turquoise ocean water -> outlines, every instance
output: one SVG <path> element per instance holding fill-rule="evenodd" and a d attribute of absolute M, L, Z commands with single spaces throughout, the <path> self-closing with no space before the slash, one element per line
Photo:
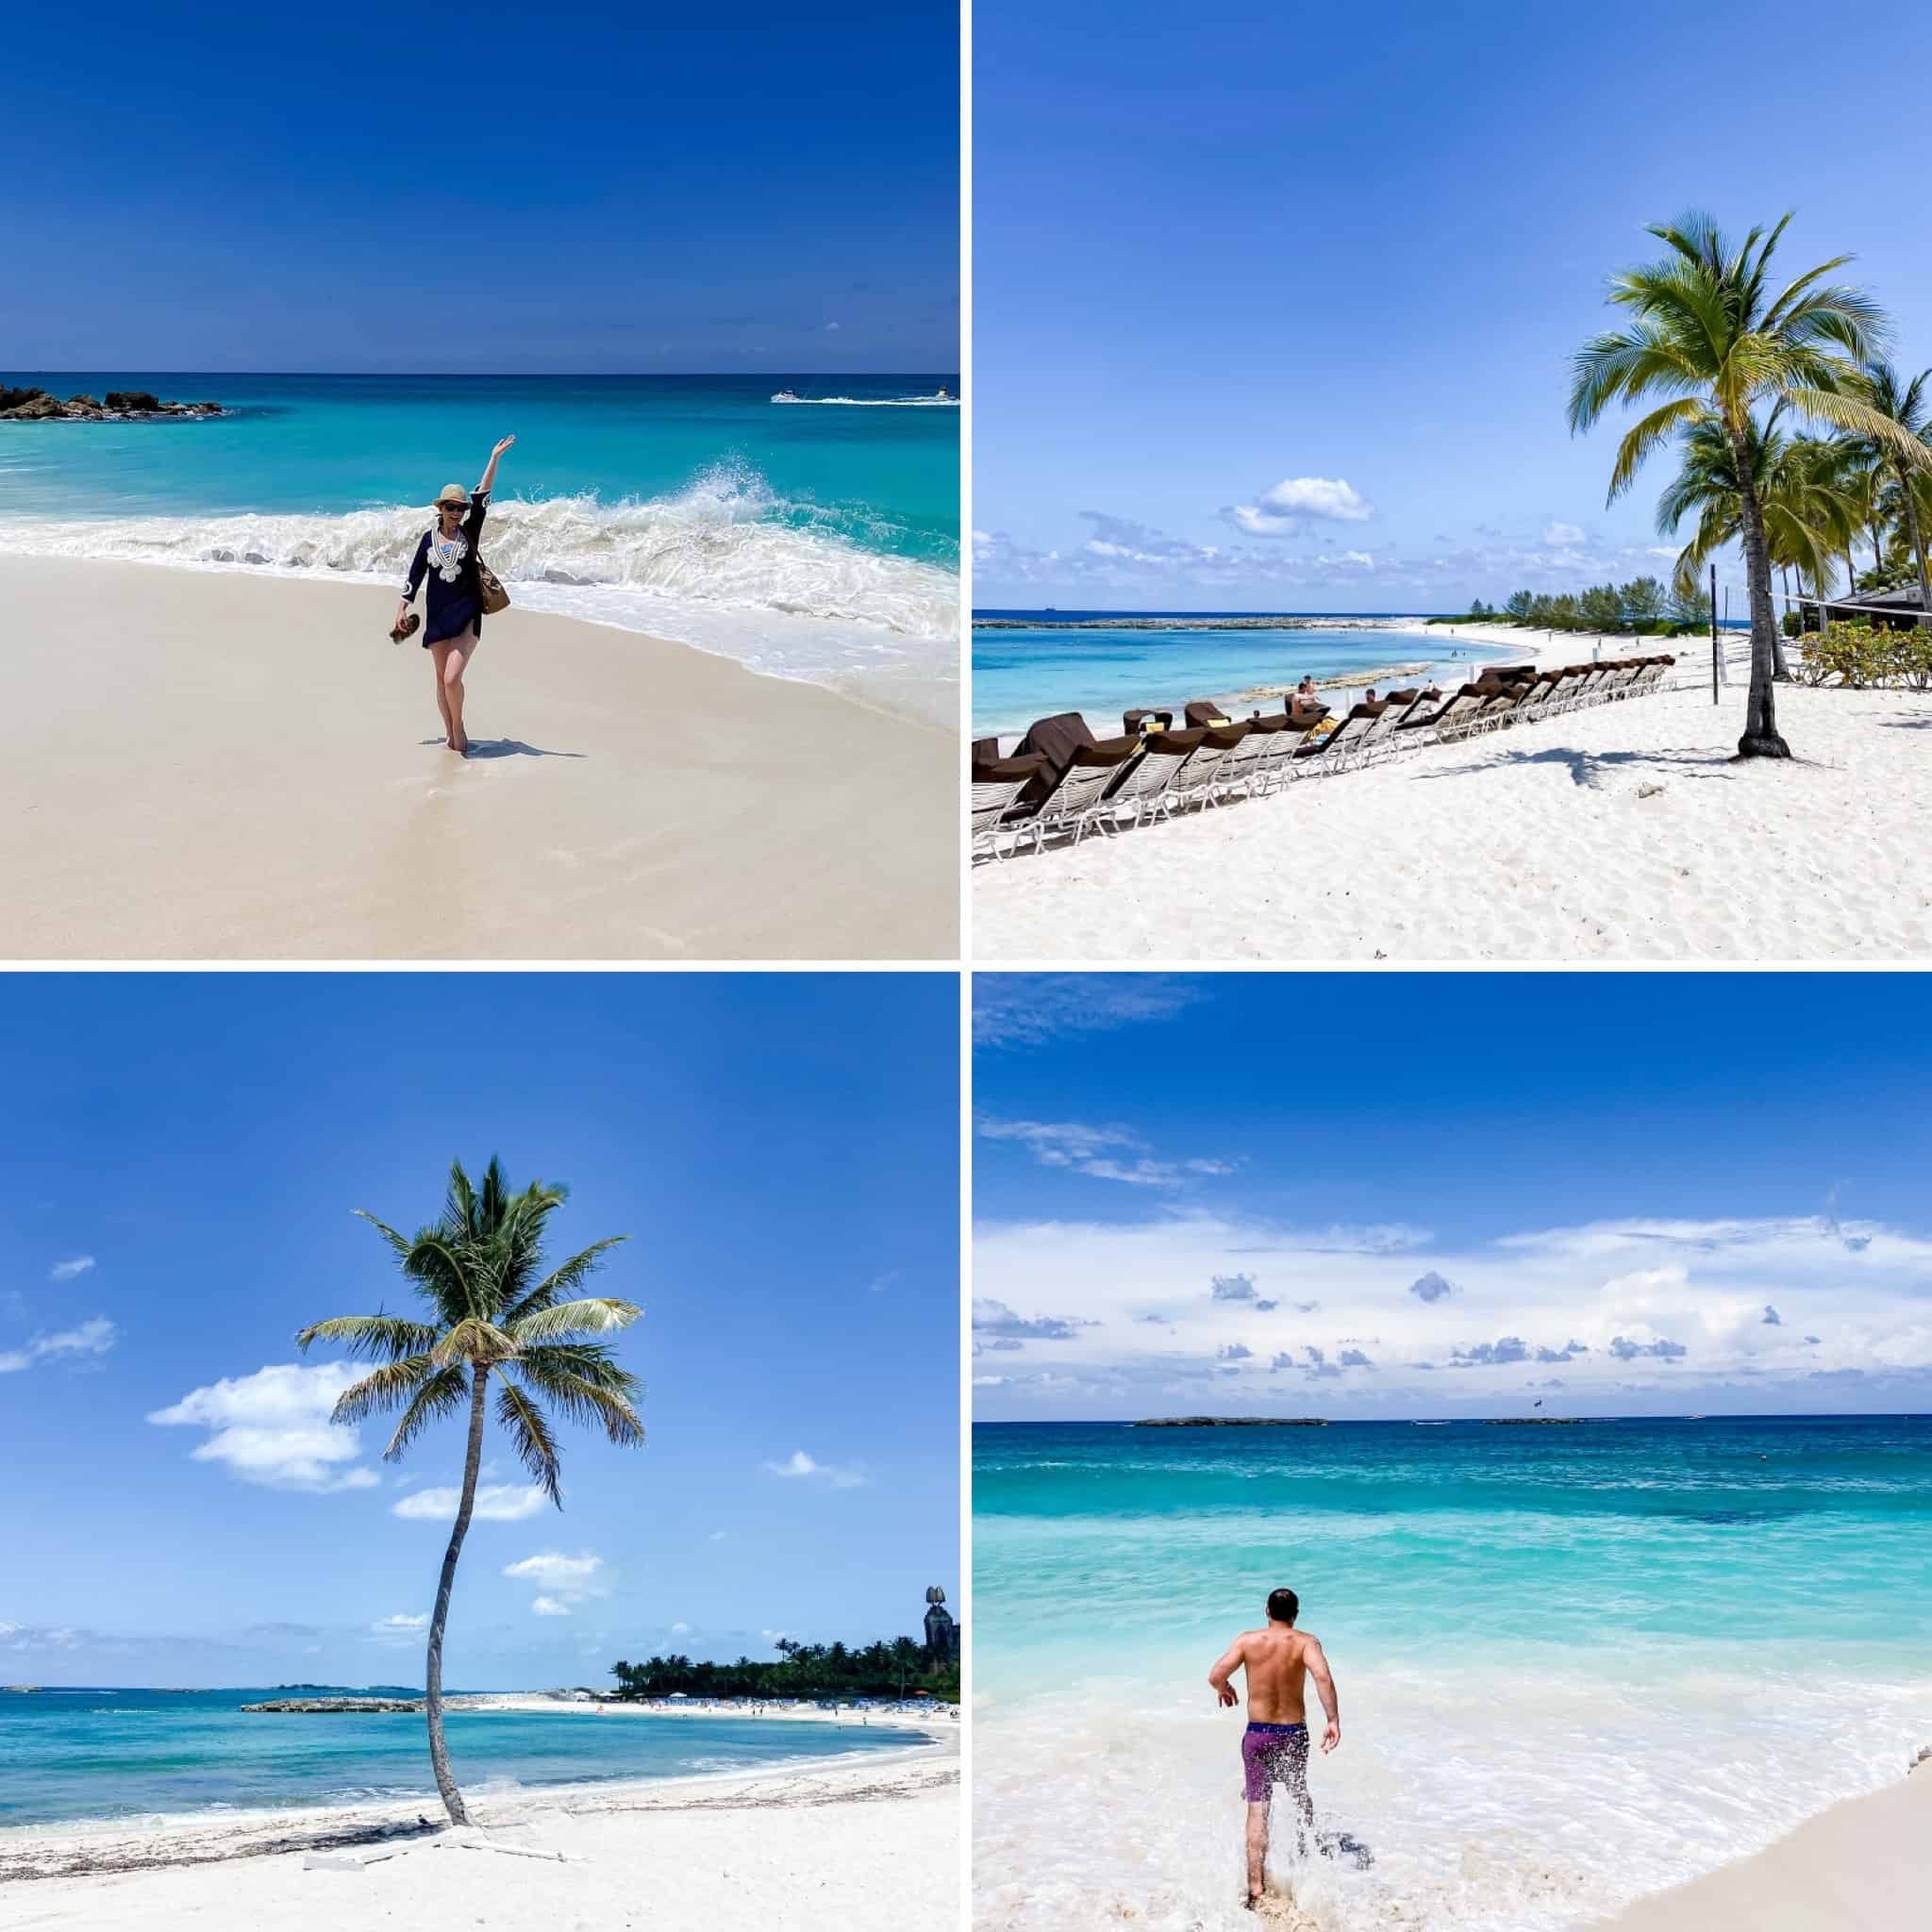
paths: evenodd
<path fill-rule="evenodd" d="M 239 1707 L 275 1694 L 262 1689 L 181 1691 L 115 1689 L 0 1692 L 0 1831 L 82 1820 L 126 1820 L 270 1807 L 436 1799 L 421 1715 L 242 1713 Z M 737 1772 L 921 1743 L 922 1735 L 878 1724 L 862 1727 L 709 1715 L 663 1719 L 561 1710 L 555 1712 L 449 1712 L 445 1731 L 457 1778 L 473 1794 L 625 1778 L 668 1778 Z"/>
<path fill-rule="evenodd" d="M 1363 676 L 1400 664 L 1427 663 L 1434 681 L 1464 681 L 1477 675 L 1476 665 L 1508 659 L 1495 648 L 1424 633 L 1418 617 L 1416 633 L 1322 627 L 1281 629 L 1139 629 L 1073 626 L 1067 620 L 1090 614 L 1058 612 L 1056 621 L 1014 629 L 975 629 L 973 638 L 973 725 L 974 736 L 1019 734 L 1039 718 L 1068 710 L 1082 711 L 1097 733 L 1119 729 L 1119 714 L 1133 707 L 1179 708 L 1191 700 L 1228 697 L 1248 690 L 1294 684 L 1305 675 L 1321 678 Z M 1040 613 L 981 613 L 1019 619 Z"/>
<path fill-rule="evenodd" d="M 1322 1824 L 1352 1831 L 1376 1854 L 1372 1870 L 1342 1870 L 1324 1858 L 1278 1870 L 1326 1932 L 1398 1927 L 1483 1932 L 1570 1932 L 1636 1898 L 1762 1846 L 1828 1803 L 1895 1781 L 1932 1734 L 1932 1418 L 1621 1421 L 1543 1428 L 1398 1423 L 1284 1430 L 1138 1430 L 1124 1424 L 983 1425 L 974 1429 L 974 1883 L 978 1926 L 1079 1932 L 1129 1921 L 1152 1932 L 1241 1924 L 1240 1714 L 1217 1709 L 1205 1674 L 1234 1632 L 1261 1624 L 1269 1588 L 1293 1587 L 1337 1673 L 1345 1740 L 1310 1775 Z"/>
<path fill-rule="evenodd" d="M 500 471 L 484 552 L 519 604 L 678 639 L 773 674 L 837 686 L 870 701 L 953 719 L 958 693 L 958 408 L 935 401 L 941 385 L 957 396 L 956 375 L 861 377 L 393 377 L 11 371 L 0 379 L 99 396 L 108 388 L 148 389 L 175 400 L 219 400 L 235 413 L 202 423 L 0 425 L 0 549 L 398 582 L 435 492 L 448 481 L 474 486 L 498 436 L 518 436 Z M 774 403 L 787 387 L 808 402 Z"/>

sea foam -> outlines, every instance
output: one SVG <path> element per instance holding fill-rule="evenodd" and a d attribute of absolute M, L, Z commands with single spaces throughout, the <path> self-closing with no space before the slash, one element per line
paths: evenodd
<path fill-rule="evenodd" d="M 1271 1874 L 1325 1932 L 1579 1932 L 1638 1897 L 1761 1848 L 1830 1800 L 1874 1790 L 1900 1774 L 1899 1728 L 1932 1714 L 1932 1696 L 1922 1683 L 1793 1679 L 1782 1654 L 1764 1667 L 1658 1674 L 1631 1656 L 1602 1671 L 1557 1666 L 1550 1657 L 1470 1665 L 1447 1652 L 1438 1672 L 1390 1670 L 1345 1683 L 1344 1745 L 1309 1771 L 1319 1832 L 1346 1831 L 1372 1849 L 1374 1864 L 1271 1857 Z M 1052 1696 L 975 1709 L 974 1917 L 978 1932 L 1108 1932 L 1125 1920 L 1153 1932 L 1228 1932 L 1254 1922 L 1242 1909 L 1240 1713 L 1213 1711 L 1204 1680 L 1196 1695 L 1173 1687 L 1091 1682 Z M 1291 1840 L 1291 1807 L 1283 1795 L 1274 1811 L 1276 1849 Z"/>
<path fill-rule="evenodd" d="M 763 674 L 830 686 L 865 701 L 949 722 L 957 713 L 958 576 L 953 569 L 878 547 L 895 535 L 870 508 L 778 499 L 752 467 L 720 462 L 673 496 L 608 501 L 591 495 L 492 501 L 482 550 L 518 606 L 665 637 L 741 662 Z M 96 520 L 10 518 L 0 525 L 0 550 L 400 585 L 427 520 L 422 508 L 382 506 L 342 513 L 143 516 Z"/>

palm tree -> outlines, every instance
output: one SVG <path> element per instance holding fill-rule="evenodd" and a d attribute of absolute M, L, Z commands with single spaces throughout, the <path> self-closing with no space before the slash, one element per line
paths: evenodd
<path fill-rule="evenodd" d="M 385 1313 L 327 1319 L 302 1330 L 295 1340 L 305 1352 L 317 1341 L 343 1343 L 353 1357 L 383 1364 L 341 1395 L 331 1421 L 353 1425 L 374 1414 L 403 1409 L 384 1458 L 395 1462 L 431 1420 L 470 1409 L 464 1477 L 429 1626 L 425 1672 L 425 1704 L 432 1771 L 453 1824 L 470 1822 L 449 1766 L 442 1727 L 441 1652 L 455 1574 L 474 1508 L 491 1381 L 497 1380 L 496 1413 L 525 1468 L 561 1510 L 558 1451 L 546 1408 L 602 1427 L 615 1445 L 641 1445 L 644 1431 L 634 1407 L 641 1387 L 593 1337 L 620 1330 L 640 1316 L 638 1306 L 614 1298 L 572 1298 L 623 1236 L 602 1240 L 543 1274 L 544 1224 L 568 1195 L 563 1186 L 536 1182 L 512 1193 L 494 1157 L 477 1188 L 454 1161 L 441 1218 L 409 1238 L 365 1212 L 432 1318 L 425 1323 Z"/>
<path fill-rule="evenodd" d="M 1661 443 L 1704 423 L 1715 423 L 1732 452 L 1751 604 L 1753 673 L 1739 756 L 1790 757 L 1790 748 L 1777 732 L 1773 693 L 1776 633 L 1771 592 L 1771 557 L 1753 445 L 1755 406 L 1783 404 L 1809 418 L 1932 458 L 1932 453 L 1857 394 L 1861 364 L 1873 358 L 1886 327 L 1881 312 L 1864 293 L 1823 279 L 1851 258 L 1840 256 L 1804 273 L 1773 296 L 1768 285 L 1768 265 L 1791 217 L 1788 212 L 1769 232 L 1754 227 L 1735 250 L 1707 215 L 1694 212 L 1647 230 L 1671 251 L 1662 260 L 1614 275 L 1607 299 L 1635 312 L 1631 326 L 1593 338 L 1574 357 L 1568 414 L 1573 432 L 1589 429 L 1614 402 L 1670 397 L 1624 433 L 1607 493 L 1611 502 L 1630 487 L 1644 459 Z"/>
<path fill-rule="evenodd" d="M 1861 515 L 1860 498 L 1852 473 L 1856 460 L 1849 442 L 1785 435 L 1775 426 L 1779 409 L 1774 406 L 1761 428 L 1754 417 L 1747 426 L 1747 443 L 1758 491 L 1770 559 L 1781 571 L 1796 570 L 1820 596 L 1828 589 L 1838 557 L 1847 552 Z M 1720 424 L 1707 418 L 1691 425 L 1682 436 L 1683 465 L 1657 500 L 1657 525 L 1660 535 L 1674 535 L 1688 513 L 1698 512 L 1695 529 L 1675 561 L 1678 587 L 1695 588 L 1711 556 L 1740 536 L 1742 510 L 1736 455 Z M 1781 636 L 1774 639 L 1774 676 L 1788 678 Z"/>
<path fill-rule="evenodd" d="M 1887 471 L 1901 506 L 1905 527 L 1917 566 L 1923 611 L 1932 615 L 1932 576 L 1918 499 L 1932 448 L 1932 408 L 1928 408 L 1926 391 L 1932 371 L 1923 371 L 1907 384 L 1892 363 L 1874 358 L 1864 368 L 1857 393 L 1907 441 L 1919 445 L 1919 455 L 1909 455 L 1900 443 L 1864 435 L 1855 436 L 1874 472 Z"/>

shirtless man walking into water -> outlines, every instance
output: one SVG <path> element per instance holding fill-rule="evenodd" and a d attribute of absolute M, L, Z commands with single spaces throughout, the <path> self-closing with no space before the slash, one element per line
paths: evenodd
<path fill-rule="evenodd" d="M 1240 1698 L 1229 1681 L 1237 1670 L 1246 1670 L 1249 1719 L 1241 1743 L 1246 1805 L 1247 1897 L 1250 1909 L 1263 1894 L 1273 1786 L 1285 1783 L 1299 1810 L 1297 1843 L 1303 1851 L 1315 1816 L 1307 1782 L 1309 1740 L 1305 1708 L 1306 1683 L 1311 1677 L 1327 1721 L 1321 1747 L 1324 1756 L 1341 1744 L 1337 1690 L 1319 1639 L 1294 1627 L 1300 1606 L 1295 1591 L 1285 1588 L 1273 1591 L 1267 1599 L 1267 1626 L 1240 1634 L 1208 1675 L 1223 1707 L 1237 1707 Z"/>

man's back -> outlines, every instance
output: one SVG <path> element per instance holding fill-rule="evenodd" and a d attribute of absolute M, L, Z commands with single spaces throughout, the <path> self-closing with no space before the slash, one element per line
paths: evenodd
<path fill-rule="evenodd" d="M 1235 1642 L 1246 1678 L 1249 1721 L 1263 1724 L 1305 1724 L 1305 1688 L 1311 1651 L 1319 1653 L 1319 1642 L 1309 1632 L 1274 1624 L 1243 1633 Z"/>

